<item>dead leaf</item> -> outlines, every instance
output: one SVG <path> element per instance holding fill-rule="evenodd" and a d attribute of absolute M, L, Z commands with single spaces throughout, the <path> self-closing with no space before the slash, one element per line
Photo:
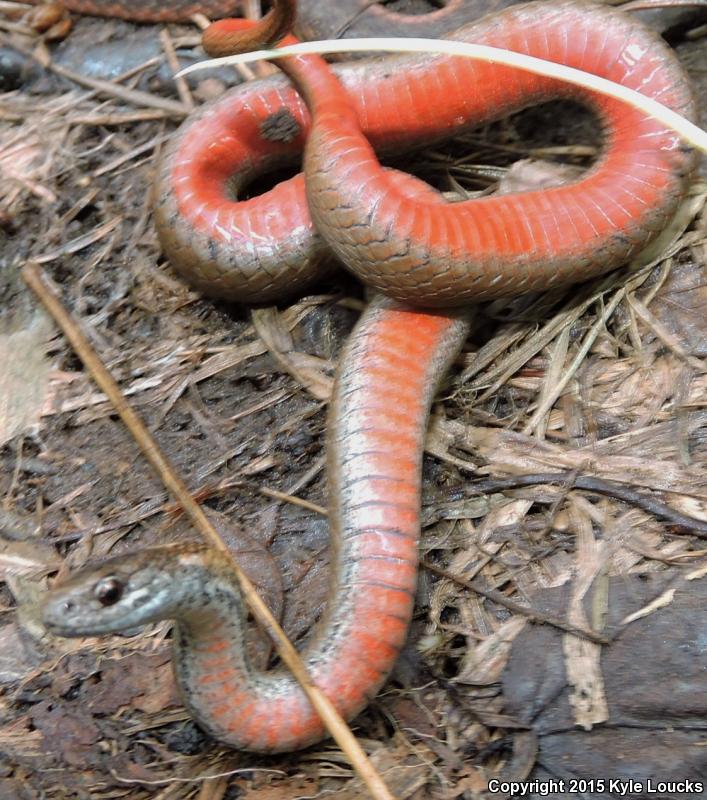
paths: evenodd
<path fill-rule="evenodd" d="M 47 317 L 38 312 L 24 328 L 0 335 L 0 363 L 4 366 L 0 372 L 0 446 L 37 424 L 49 390 L 49 376 L 51 364 L 46 356 L 46 342 L 50 329 Z"/>
<path fill-rule="evenodd" d="M 333 386 L 333 380 L 325 371 L 331 368 L 330 362 L 295 350 L 294 342 L 282 316 L 275 307 L 254 310 L 250 313 L 253 324 L 259 337 L 266 345 L 271 356 L 282 369 L 289 374 L 318 400 L 329 400 Z"/>
<path fill-rule="evenodd" d="M 8 624 L 0 627 L 0 685 L 11 685 L 26 678 L 27 674 L 41 662 L 41 656 L 35 652 L 29 637 L 23 636 L 19 627 L 15 624 Z"/>
<path fill-rule="evenodd" d="M 35 727 L 43 736 L 45 749 L 53 753 L 71 766 L 84 768 L 96 753 L 96 745 L 102 735 L 87 709 L 79 704 L 64 702 L 41 701 L 31 709 L 30 715 Z"/>

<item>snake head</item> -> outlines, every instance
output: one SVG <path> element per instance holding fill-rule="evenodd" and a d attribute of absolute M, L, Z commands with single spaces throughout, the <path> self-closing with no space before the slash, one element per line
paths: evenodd
<path fill-rule="evenodd" d="M 48 592 L 41 603 L 41 617 L 48 630 L 57 635 L 67 637 L 105 634 L 118 632 L 173 616 L 175 607 L 180 602 L 188 581 L 174 580 L 179 574 L 185 547 L 160 547 L 122 555 L 94 564 L 88 565 Z"/>

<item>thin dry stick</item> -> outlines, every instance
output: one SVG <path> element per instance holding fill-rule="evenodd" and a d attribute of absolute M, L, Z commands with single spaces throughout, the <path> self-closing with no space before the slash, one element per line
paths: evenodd
<path fill-rule="evenodd" d="M 185 78 L 176 76 L 180 66 L 172 39 L 167 29 L 163 28 L 160 33 L 160 41 L 168 64 L 174 75 L 175 85 L 182 103 L 189 111 L 193 110 L 195 106 L 193 98 L 187 82 Z"/>
<path fill-rule="evenodd" d="M 265 487 L 257 487 L 259 492 L 268 497 L 295 505 L 307 510 L 326 516 L 328 515 L 327 510 L 323 507 L 310 501 L 298 497 L 290 494 Z"/>
<path fill-rule="evenodd" d="M 51 61 L 46 67 L 61 76 L 78 84 L 139 107 L 152 108 L 162 110 L 173 116 L 181 118 L 188 114 L 188 110 L 181 103 L 146 92 L 140 90 L 130 89 L 105 80 L 90 78 Z"/>
<path fill-rule="evenodd" d="M 464 490 L 471 495 L 484 494 L 546 484 L 563 484 L 571 488 L 602 494 L 632 505 L 669 522 L 674 527 L 670 532 L 675 534 L 686 533 L 707 540 L 707 521 L 683 514 L 665 503 L 617 481 L 573 473 L 560 472 L 556 473 L 524 474 L 506 478 L 486 478 L 468 483 Z"/>
<path fill-rule="evenodd" d="M 477 580 L 467 580 L 436 565 L 425 559 L 421 559 L 422 566 L 432 573 L 445 578 L 508 609 L 513 612 L 528 617 L 532 622 L 547 624 L 584 639 L 600 644 L 609 645 L 611 640 L 593 631 L 577 627 L 565 621 L 509 599 L 500 591 L 484 587 Z"/>
<path fill-rule="evenodd" d="M 109 399 L 165 486 L 178 500 L 196 528 L 211 544 L 231 558 L 233 569 L 246 602 L 260 626 L 268 633 L 280 657 L 298 681 L 332 737 L 345 753 L 374 800 L 395 800 L 375 770 L 358 742 L 331 702 L 310 680 L 296 650 L 256 591 L 253 585 L 233 559 L 201 508 L 151 436 L 145 425 L 123 396 L 118 385 L 91 346 L 76 322 L 63 306 L 45 273 L 37 263 L 27 263 L 22 271 L 23 278 L 52 316 L 98 385 Z"/>
<path fill-rule="evenodd" d="M 139 107 L 161 110 L 172 116 L 179 118 L 187 115 L 188 109 L 181 103 L 146 92 L 127 88 L 112 81 L 90 78 L 51 61 L 39 59 L 33 51 L 13 43 L 14 47 L 24 55 L 38 62 L 42 66 L 79 85 L 87 87 L 97 93 L 110 96 Z"/>

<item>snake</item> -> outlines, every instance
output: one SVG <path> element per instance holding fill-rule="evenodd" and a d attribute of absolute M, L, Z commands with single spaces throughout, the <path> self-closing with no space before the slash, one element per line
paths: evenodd
<path fill-rule="evenodd" d="M 80 14 L 93 16 L 114 17 L 130 21 L 151 23 L 162 22 L 188 22 L 196 14 L 202 14 L 212 19 L 232 16 L 240 12 L 242 5 L 241 0 L 176 0 L 167 3 L 160 0 L 62 0 L 61 5 L 68 10 Z M 29 4 L 38 5 L 45 0 L 27 0 Z"/>
<path fill-rule="evenodd" d="M 422 36 L 432 38 L 444 36 L 481 16 L 496 12 L 512 4 L 518 0 L 447 0 L 442 7 L 418 14 L 402 13 L 382 3 L 365 0 L 338 0 L 324 8 L 319 0 L 299 0 L 296 33 L 303 39 L 330 38 L 378 37 L 384 36 L 399 37 Z"/>
<path fill-rule="evenodd" d="M 299 0 L 296 31 L 303 38 L 323 38 L 340 34 L 345 35 L 409 36 L 414 35 L 441 36 L 478 17 L 481 13 L 499 9 L 515 0 L 448 0 L 445 6 L 428 14 L 413 16 L 396 12 L 370 0 L 339 0 L 334 4 L 328 4 L 323 15 L 321 0 Z M 213 19 L 235 16 L 242 8 L 242 0 L 174 0 L 168 3 L 157 0 L 63 0 L 62 5 L 70 11 L 87 15 L 119 18 L 137 22 L 188 22 L 198 13 Z M 44 0 L 26 0 L 31 4 L 40 4 Z"/>
<path fill-rule="evenodd" d="M 622 102 L 547 78 L 502 66 L 446 56 L 391 56 L 331 67 L 317 56 L 301 55 L 279 61 L 283 74 L 249 82 L 195 113 L 178 132 L 165 154 L 155 180 L 155 220 L 163 250 L 176 270 L 209 296 L 257 303 L 302 290 L 335 258 L 374 289 L 375 295 L 352 332 L 340 360 L 327 424 L 327 470 L 332 569 L 327 608 L 301 655 L 309 675 L 346 719 L 354 718 L 377 693 L 393 667 L 407 636 L 416 584 L 420 527 L 421 465 L 427 419 L 438 384 L 456 358 L 468 332 L 468 303 L 578 283 L 619 267 L 653 239 L 667 224 L 684 194 L 697 159 L 674 131 Z M 41 613 L 48 629 L 62 636 L 106 634 L 164 618 L 175 619 L 173 665 L 184 703 L 200 726 L 220 741 L 235 748 L 268 753 L 305 748 L 327 734 L 296 681 L 281 668 L 256 670 L 243 646 L 244 604 L 224 556 L 200 545 L 183 544 L 148 549 L 87 566 L 46 594 Z M 575 99 L 595 112 L 603 131 L 603 151 L 593 166 L 575 182 L 551 189 L 449 202 L 417 178 L 381 166 L 378 156 L 435 142 L 533 103 L 558 97 Z M 691 119 L 695 112 L 690 85 L 673 53 L 651 32 L 618 11 L 576 0 L 520 4 L 458 29 L 452 38 L 507 48 L 589 71 L 636 89 Z M 225 20 L 206 33 L 205 46 L 212 52 L 232 51 L 243 41 L 243 23 Z M 302 158 L 305 171 L 256 197 L 244 197 L 253 179 Z M 261 25 L 270 32 L 278 28 L 275 15 L 289 3 L 277 3 Z"/>

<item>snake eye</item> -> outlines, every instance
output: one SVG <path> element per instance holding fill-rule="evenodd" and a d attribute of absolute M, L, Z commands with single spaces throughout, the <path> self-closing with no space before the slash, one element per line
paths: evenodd
<path fill-rule="evenodd" d="M 122 597 L 124 589 L 124 583 L 115 577 L 107 577 L 98 582 L 94 589 L 94 595 L 103 606 L 111 606 L 118 602 Z"/>

